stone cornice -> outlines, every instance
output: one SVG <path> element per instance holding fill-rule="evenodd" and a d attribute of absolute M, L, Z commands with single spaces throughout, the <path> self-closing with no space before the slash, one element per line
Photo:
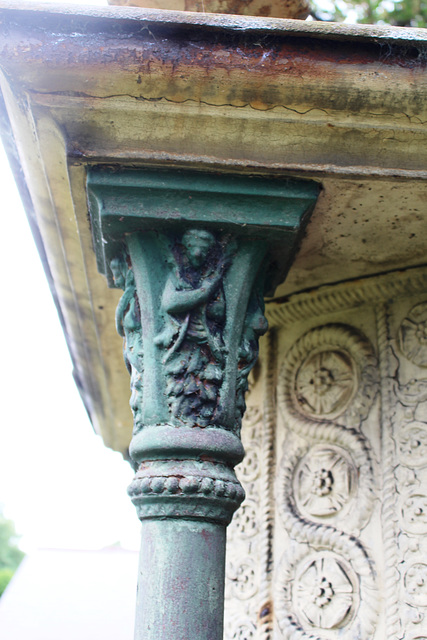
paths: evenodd
<path fill-rule="evenodd" d="M 352 174 L 382 171 L 394 175 L 425 172 L 423 123 L 427 121 L 424 70 L 425 30 L 327 25 L 288 20 L 217 16 L 123 8 L 63 12 L 37 7 L 21 10 L 2 4 L 1 14 L 4 36 L 0 36 L 1 66 L 22 100 L 28 100 L 40 112 L 49 111 L 58 123 L 67 128 L 67 150 L 70 158 L 122 162 L 126 156 L 134 162 L 176 162 L 239 167 L 302 172 L 335 170 Z M 164 139 L 161 123 L 167 118 L 170 132 L 179 126 L 181 134 Z M 219 128 L 228 144 L 213 140 Z M 301 135 L 311 143 L 309 155 L 301 141 Z M 376 145 L 367 144 L 374 134 Z M 132 122 L 138 112 L 138 126 Z"/>
<path fill-rule="evenodd" d="M 127 24 L 131 28 L 136 22 L 138 30 L 141 22 L 177 27 L 209 27 L 223 30 L 253 32 L 265 31 L 277 34 L 284 33 L 301 36 L 339 40 L 339 39 L 376 42 L 383 41 L 406 43 L 427 43 L 426 29 L 389 26 L 385 25 L 357 25 L 338 23 L 269 18 L 220 14 L 199 13 L 126 7 L 91 7 L 69 5 L 61 6 L 37 4 L 21 6 L 17 6 L 14 0 L 0 0 L 0 9 L 8 12 L 12 19 L 18 19 L 22 24 L 26 21 L 34 23 L 34 16 L 40 16 L 41 24 L 46 24 L 47 15 L 52 21 L 59 20 L 62 28 L 67 28 L 63 18 L 68 18 L 70 26 L 74 27 L 79 20 L 84 30 L 90 30 L 92 19 L 97 21 L 97 31 L 99 31 L 100 20 L 109 21 L 114 20 L 115 26 Z"/>

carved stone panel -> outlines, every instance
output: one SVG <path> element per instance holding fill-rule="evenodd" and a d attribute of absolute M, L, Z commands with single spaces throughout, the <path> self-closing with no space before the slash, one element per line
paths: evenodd
<path fill-rule="evenodd" d="M 262 374 L 255 383 L 257 368 L 250 387 L 251 403 L 248 407 L 243 422 L 241 435 L 246 454 L 244 460 L 236 469 L 236 473 L 241 483 L 245 486 L 246 498 L 241 507 L 236 513 L 227 531 L 228 540 L 225 597 L 225 639 L 230 640 L 260 638 L 272 638 L 273 622 L 273 614 L 271 597 L 272 539 L 274 512 L 272 490 L 275 414 L 273 401 L 274 387 L 274 379 L 271 375 L 274 369 L 274 337 L 270 334 L 262 344 L 261 363 L 265 363 Z"/>
<path fill-rule="evenodd" d="M 237 638 L 312 640 L 426 640 L 427 631 L 427 269 L 414 269 L 398 275 L 391 274 L 293 296 L 286 303 L 266 308 L 272 333 L 261 349 L 261 373 L 249 396 L 250 410 L 241 435 L 248 455 L 238 475 L 247 493 L 243 508 L 230 527 L 227 581 L 226 640 Z M 263 602 L 267 624 L 262 624 Z"/>
<path fill-rule="evenodd" d="M 262 521 L 258 518 L 262 508 L 261 483 L 261 450 L 256 446 L 257 436 L 262 438 L 262 412 L 257 408 L 249 407 L 243 422 L 242 438 L 246 451 L 246 457 L 240 468 L 238 473 L 240 481 L 245 484 L 247 497 L 241 507 L 236 513 L 228 531 L 229 552 L 227 561 L 226 580 L 226 602 L 229 606 L 230 611 L 226 618 L 226 637 L 231 639 L 249 637 L 255 637 L 257 621 L 257 600 L 259 596 L 261 574 L 261 555 L 260 550 Z M 238 602 L 239 606 L 232 606 Z"/>
<path fill-rule="evenodd" d="M 282 357 L 278 377 L 278 400 L 279 416 L 285 427 L 282 437 L 283 445 L 278 449 L 279 461 L 276 482 L 276 507 L 280 517 L 277 529 L 282 528 L 289 545 L 275 544 L 280 555 L 276 572 L 275 587 L 275 604 L 278 627 L 283 637 L 351 638 L 372 637 L 377 617 L 377 594 L 375 561 L 361 533 L 372 517 L 376 483 L 373 448 L 370 441 L 361 428 L 362 422 L 367 419 L 378 390 L 378 369 L 374 348 L 364 334 L 353 325 L 341 323 L 326 323 L 308 330 L 299 337 Z"/>

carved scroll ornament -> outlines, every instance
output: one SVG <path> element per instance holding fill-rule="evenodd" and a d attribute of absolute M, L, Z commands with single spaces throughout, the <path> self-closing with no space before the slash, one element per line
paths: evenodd
<path fill-rule="evenodd" d="M 372 637 L 377 619 L 378 600 L 373 559 L 360 540 L 360 532 L 370 519 L 374 506 L 374 462 L 370 444 L 360 429 L 361 423 L 367 417 L 378 389 L 377 360 L 371 344 L 361 332 L 345 324 L 329 324 L 309 330 L 297 340 L 286 355 L 279 376 L 279 407 L 290 428 L 278 474 L 277 500 L 283 523 L 293 544 L 281 559 L 276 578 L 276 609 L 279 625 L 284 637 L 296 639 L 367 638 Z"/>

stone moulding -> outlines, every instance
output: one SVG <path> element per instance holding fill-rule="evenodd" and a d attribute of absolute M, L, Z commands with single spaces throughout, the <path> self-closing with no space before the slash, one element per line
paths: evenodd
<path fill-rule="evenodd" d="M 270 327 L 284 327 L 308 317 L 359 307 L 364 305 L 392 300 L 404 294 L 418 293 L 427 290 L 427 267 L 417 267 L 405 270 L 401 270 L 345 283 L 342 288 L 335 285 L 325 285 L 315 290 L 295 294 L 284 300 L 271 300 L 266 309 L 266 314 Z"/>

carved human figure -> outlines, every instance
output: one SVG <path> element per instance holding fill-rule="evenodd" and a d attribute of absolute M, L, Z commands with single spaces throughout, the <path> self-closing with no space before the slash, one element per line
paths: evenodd
<path fill-rule="evenodd" d="M 162 297 L 161 305 L 165 320 L 164 328 L 155 339 L 157 346 L 166 350 L 165 367 L 169 404 L 173 414 L 185 422 L 189 421 L 203 425 L 208 423 L 214 415 L 218 400 L 218 391 L 222 383 L 224 357 L 223 332 L 226 310 L 222 279 L 231 259 L 231 246 L 227 243 L 220 243 L 211 232 L 203 229 L 190 229 L 184 233 L 174 250 L 175 266 L 168 276 Z"/>
<path fill-rule="evenodd" d="M 116 286 L 125 291 L 119 302 L 116 312 L 116 325 L 117 331 L 123 338 L 123 353 L 126 366 L 131 376 L 131 393 L 130 404 L 134 418 L 134 433 L 143 426 L 141 422 L 142 396 L 143 352 L 141 321 L 141 316 L 134 278 L 133 270 L 128 266 L 125 255 L 111 260 L 110 266 Z"/>

